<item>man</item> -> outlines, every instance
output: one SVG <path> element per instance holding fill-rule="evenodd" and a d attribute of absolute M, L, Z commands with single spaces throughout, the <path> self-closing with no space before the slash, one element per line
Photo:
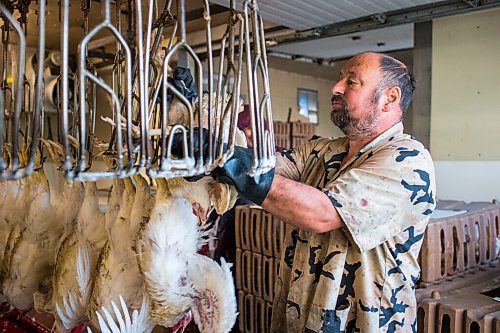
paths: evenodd
<path fill-rule="evenodd" d="M 233 158 L 212 174 L 216 179 L 234 184 L 242 196 L 260 205 L 266 210 L 292 226 L 285 239 L 279 277 L 277 278 L 271 332 L 416 332 L 416 303 L 414 291 L 420 272 L 417 260 L 426 226 L 434 207 L 435 183 L 432 159 L 423 145 L 403 132 L 401 120 L 411 101 L 414 89 L 414 79 L 404 64 L 390 56 L 374 53 L 361 53 L 349 60 L 341 71 L 340 79 L 333 87 L 331 119 L 347 136 L 335 140 L 319 139 L 283 153 L 278 158 L 276 170 L 253 179 L 240 171 L 251 164 L 251 156 L 245 149 L 237 149 Z"/>

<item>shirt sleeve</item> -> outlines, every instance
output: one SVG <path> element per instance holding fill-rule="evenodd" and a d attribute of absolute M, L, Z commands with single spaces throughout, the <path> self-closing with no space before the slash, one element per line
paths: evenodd
<path fill-rule="evenodd" d="M 435 185 L 433 164 L 430 155 L 422 146 L 420 150 L 415 149 L 387 147 L 382 149 L 366 159 L 360 166 L 352 168 L 329 184 L 324 190 L 325 194 L 329 197 L 345 224 L 344 230 L 349 238 L 360 251 L 369 251 L 411 226 L 428 219 L 434 208 Z M 410 151 L 412 154 L 404 153 Z"/>
<path fill-rule="evenodd" d="M 305 167 L 305 163 L 306 158 L 312 149 L 313 142 L 308 142 L 303 145 L 287 150 L 277 153 L 277 162 L 276 173 L 284 177 L 291 179 L 295 181 L 300 181 L 303 172 Z"/>

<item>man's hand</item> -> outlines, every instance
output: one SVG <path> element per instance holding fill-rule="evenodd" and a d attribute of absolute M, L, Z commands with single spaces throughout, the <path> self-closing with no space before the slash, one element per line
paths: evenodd
<path fill-rule="evenodd" d="M 253 152 L 251 149 L 235 146 L 233 156 L 221 167 L 217 168 L 210 174 L 217 182 L 234 185 L 241 196 L 261 206 L 268 193 L 274 177 L 274 169 L 255 177 L 251 177 L 247 174 L 253 163 Z M 180 158 L 184 157 L 184 152 L 182 140 L 182 133 L 175 133 L 173 139 L 171 152 L 173 156 Z M 194 154 L 194 158 L 199 157 L 199 140 L 200 130 L 196 127 L 193 132 Z M 208 130 L 202 129 L 201 134 L 203 137 L 203 156 L 208 156 Z"/>
<path fill-rule="evenodd" d="M 197 88 L 192 76 L 189 68 L 180 67 L 176 67 L 173 73 L 173 77 L 167 77 L 168 82 L 174 86 L 179 92 L 191 102 L 197 98 Z"/>
<path fill-rule="evenodd" d="M 253 163 L 253 152 L 251 149 L 235 146 L 233 156 L 221 167 L 216 168 L 211 175 L 215 180 L 219 182 L 233 185 L 241 196 L 259 205 L 261 205 L 268 194 L 273 181 L 275 172 L 274 168 L 266 173 L 252 177 L 247 174 Z"/>
<path fill-rule="evenodd" d="M 168 83 L 180 92 L 188 101 L 192 103 L 194 99 L 196 99 L 198 95 L 197 88 L 196 84 L 192 76 L 191 72 L 189 68 L 181 67 L 175 67 L 172 77 L 167 77 Z M 174 96 L 174 92 L 170 88 L 167 93 L 167 100 L 170 104 Z M 161 94 L 159 94 L 157 98 L 157 103 L 161 103 Z"/>

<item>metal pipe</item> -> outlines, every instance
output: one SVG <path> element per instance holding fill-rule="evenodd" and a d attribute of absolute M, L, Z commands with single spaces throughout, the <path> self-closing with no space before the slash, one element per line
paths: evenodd
<path fill-rule="evenodd" d="M 0 2 L 0 10 L 7 21 L 9 21 L 18 35 L 19 39 L 18 66 L 18 76 L 16 96 L 14 118 L 12 135 L 13 155 L 11 169 L 12 172 L 11 177 L 14 179 L 20 178 L 21 175 L 16 173 L 19 167 L 19 130 L 20 116 L 23 100 L 23 80 L 25 73 L 25 65 L 26 41 L 24 33 L 21 27 L 17 21 L 3 4 Z"/>

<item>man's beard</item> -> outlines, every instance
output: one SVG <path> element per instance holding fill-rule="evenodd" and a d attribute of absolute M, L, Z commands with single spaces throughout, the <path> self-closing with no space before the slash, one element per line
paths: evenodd
<path fill-rule="evenodd" d="M 352 140 L 367 137 L 374 133 L 378 124 L 379 114 L 377 111 L 376 101 L 372 100 L 366 104 L 361 106 L 366 112 L 360 119 L 355 119 L 351 117 L 352 110 L 348 108 L 345 101 L 341 95 L 332 95 L 332 109 L 330 116 L 331 121 L 342 130 L 347 137 Z M 340 102 L 341 106 L 333 106 L 333 102 Z"/>

